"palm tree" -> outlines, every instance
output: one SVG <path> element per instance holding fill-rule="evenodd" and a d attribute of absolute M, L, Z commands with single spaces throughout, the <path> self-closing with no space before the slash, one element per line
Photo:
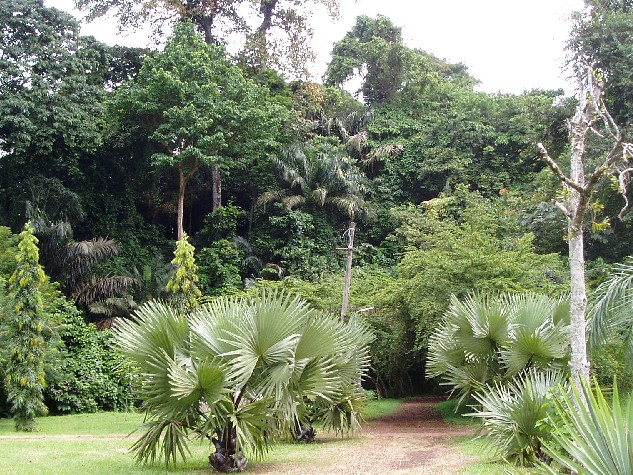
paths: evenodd
<path fill-rule="evenodd" d="M 589 338 L 592 346 L 603 342 L 609 337 L 618 333 L 624 339 L 626 352 L 629 357 L 633 355 L 633 327 L 631 323 L 633 319 L 633 257 L 629 257 L 625 262 L 615 265 L 611 277 L 598 286 L 591 299 L 589 307 Z"/>
<path fill-rule="evenodd" d="M 483 391 L 487 385 L 497 381 L 506 382 L 532 367 L 544 369 L 565 368 L 568 358 L 569 304 L 565 301 L 534 294 L 502 294 L 498 296 L 471 295 L 461 300 L 454 296 L 442 322 L 430 338 L 427 362 L 427 377 L 440 377 L 443 385 L 449 386 L 460 395 L 460 402 L 466 401 L 473 393 Z"/>
<path fill-rule="evenodd" d="M 365 178 L 362 172 L 342 153 L 338 149 L 327 142 L 313 142 L 308 145 L 294 144 L 283 149 L 273 160 L 280 174 L 280 180 L 286 187 L 285 189 L 267 191 L 260 196 L 257 202 L 258 206 L 262 206 L 271 202 L 280 201 L 287 210 L 309 203 L 313 203 L 320 207 L 331 206 L 345 214 L 351 221 L 359 214 L 368 210 L 364 199 L 366 189 L 364 184 Z"/>
<path fill-rule="evenodd" d="M 247 461 L 245 454 L 261 455 L 269 443 L 286 434 L 296 434 L 316 417 L 338 430 L 352 430 L 358 423 L 359 380 L 366 373 L 369 363 L 368 343 L 372 339 L 367 329 L 355 320 L 345 325 L 308 307 L 304 301 L 286 294 L 268 292 L 253 298 L 222 297 L 197 307 L 188 315 L 183 315 L 166 304 L 154 301 L 147 303 L 137 311 L 134 320 L 123 320 L 114 328 L 119 349 L 137 366 L 141 380 L 140 395 L 149 421 L 144 427 L 145 433 L 133 446 L 137 460 L 151 462 L 163 456 L 168 463 L 186 455 L 187 434 L 192 433 L 211 439 L 216 450 L 208 459 L 216 471 L 245 470 Z"/>

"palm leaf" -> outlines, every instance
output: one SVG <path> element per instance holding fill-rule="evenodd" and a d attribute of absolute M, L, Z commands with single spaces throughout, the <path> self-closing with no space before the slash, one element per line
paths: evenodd
<path fill-rule="evenodd" d="M 555 399 L 558 417 L 553 419 L 554 430 L 553 436 L 556 443 L 545 443 L 545 450 L 552 459 L 564 468 L 574 472 L 589 475 L 621 475 L 633 473 L 633 439 L 630 434 L 633 426 L 633 395 L 629 394 L 623 406 L 620 401 L 617 383 L 615 383 L 611 405 L 607 401 L 598 385 L 595 381 L 595 394 L 591 389 L 589 381 L 584 380 L 582 384 L 582 394 L 574 387 L 571 395 L 560 393 Z M 552 467 L 542 467 L 549 473 L 556 473 Z M 582 401 L 587 401 L 586 407 Z"/>

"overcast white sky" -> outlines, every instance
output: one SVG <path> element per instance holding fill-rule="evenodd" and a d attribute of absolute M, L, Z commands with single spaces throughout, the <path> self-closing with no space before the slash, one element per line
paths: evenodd
<path fill-rule="evenodd" d="M 329 59 L 332 47 L 354 25 L 356 16 L 363 14 L 373 17 L 382 13 L 403 29 L 403 35 L 408 46 L 421 49 L 452 62 L 462 62 L 467 65 L 472 75 L 481 81 L 480 89 L 490 92 L 520 93 L 533 88 L 553 89 L 563 87 L 570 95 L 574 90 L 565 80 L 561 70 L 565 56 L 564 47 L 570 28 L 569 19 L 571 12 L 582 8 L 583 0 L 356 0 L 341 0 L 341 15 L 339 20 L 333 21 L 323 12 L 316 13 L 314 20 L 315 39 L 312 45 L 317 53 L 316 75 L 319 80 Z M 125 36 L 118 34 L 112 21 L 99 20 L 83 27 L 82 32 L 108 44 L 121 44 L 139 46 L 151 46 L 147 33 Z M 45 0 L 45 6 L 53 6 L 80 16 L 72 10 L 73 0 Z"/>

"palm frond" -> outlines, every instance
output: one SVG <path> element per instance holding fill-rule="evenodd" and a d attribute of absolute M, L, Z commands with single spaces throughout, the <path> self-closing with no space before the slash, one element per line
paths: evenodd
<path fill-rule="evenodd" d="M 566 381 L 565 373 L 557 371 L 539 371 L 533 368 L 522 375 L 505 384 L 496 383 L 475 394 L 474 398 L 479 404 L 469 416 L 483 419 L 483 424 L 486 431 L 484 436 L 488 442 L 488 447 L 505 459 L 523 465 L 533 465 L 541 456 L 541 440 L 550 438 L 550 427 L 544 423 L 545 418 L 553 411 L 551 392 Z"/>
<path fill-rule="evenodd" d="M 80 304 L 90 305 L 96 302 L 103 301 L 113 296 L 120 296 L 124 294 L 133 287 L 137 287 L 141 284 L 136 278 L 125 276 L 108 276 L 100 278 L 92 275 L 88 280 L 77 285 L 71 294 L 71 298 Z"/>
<path fill-rule="evenodd" d="M 617 330 L 623 331 L 627 340 L 633 341 L 631 337 L 633 325 L 631 323 L 633 316 L 633 258 L 629 257 L 625 262 L 614 266 L 613 273 L 610 278 L 598 286 L 591 298 L 588 312 L 589 318 L 589 329 L 590 343 L 594 345 L 602 343 Z M 629 348 L 629 354 L 633 356 L 633 348 Z"/>
<path fill-rule="evenodd" d="M 607 402 L 600 387 L 595 383 L 595 393 L 591 388 L 589 381 L 584 379 L 582 386 L 582 394 L 574 387 L 571 395 L 561 391 L 555 399 L 558 416 L 552 419 L 554 427 L 553 435 L 554 441 L 545 443 L 545 451 L 558 464 L 570 472 L 591 475 L 619 475 L 633 473 L 633 439 L 630 434 L 633 426 L 633 394 L 629 394 L 623 405 L 620 400 L 617 382 L 614 382 L 614 389 L 611 403 Z M 552 467 L 543 466 L 550 473 L 560 473 Z"/>
<path fill-rule="evenodd" d="M 76 242 L 69 242 L 66 246 L 66 253 L 63 259 L 64 264 L 68 272 L 66 286 L 72 288 L 79 282 L 89 273 L 93 265 L 106 258 L 118 255 L 120 248 L 118 241 L 102 238 L 96 238 L 92 240 Z"/>

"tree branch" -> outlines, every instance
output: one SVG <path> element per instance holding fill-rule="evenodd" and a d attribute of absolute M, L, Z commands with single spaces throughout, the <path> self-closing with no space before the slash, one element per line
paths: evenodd
<path fill-rule="evenodd" d="M 558 178 L 562 182 L 569 187 L 579 192 L 579 193 L 583 193 L 584 191 L 583 187 L 566 176 L 562 171 L 558 165 L 549 155 L 546 149 L 542 143 L 538 143 L 537 146 L 541 154 L 542 158 Z"/>

